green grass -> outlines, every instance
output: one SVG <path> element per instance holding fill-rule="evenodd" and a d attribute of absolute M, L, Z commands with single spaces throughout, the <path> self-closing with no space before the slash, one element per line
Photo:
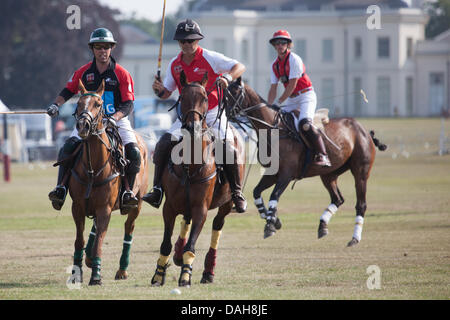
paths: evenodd
<path fill-rule="evenodd" d="M 170 295 L 170 291 L 177 286 L 179 268 L 172 266 L 168 269 L 167 284 L 161 288 L 150 287 L 150 280 L 153 274 L 162 239 L 163 227 L 161 212 L 146 204 L 137 221 L 129 269 L 130 278 L 125 281 L 112 280 L 118 267 L 122 244 L 124 216 L 114 213 L 104 244 L 102 262 L 103 286 L 94 288 L 87 286 L 91 271 L 84 266 L 84 283 L 80 290 L 69 290 L 64 283 L 69 276 L 66 270 L 72 263 L 75 228 L 71 215 L 69 199 L 60 213 L 52 209 L 47 197 L 56 180 L 56 169 L 49 163 L 28 165 L 12 164 L 12 182 L 0 184 L 0 299 L 250 299 L 450 299 L 450 156 L 437 156 L 438 142 L 441 123 L 439 119 L 362 119 L 365 128 L 376 130 L 376 136 L 390 146 L 387 151 L 378 153 L 369 181 L 367 199 L 368 206 L 361 243 L 353 248 L 345 248 L 353 233 L 355 199 L 354 182 L 350 173 L 345 173 L 339 180 L 339 186 L 346 200 L 329 224 L 330 235 L 322 239 L 317 239 L 318 218 L 331 200 L 318 177 L 297 182 L 293 191 L 290 185 L 279 202 L 279 214 L 284 226 L 273 237 L 263 240 L 264 221 L 260 219 L 252 202 L 251 193 L 259 178 L 259 169 L 255 166 L 244 191 L 250 204 L 248 212 L 241 215 L 234 213 L 227 217 L 219 244 L 215 283 L 211 285 L 200 285 L 204 257 L 209 247 L 211 224 L 215 211 L 211 211 L 197 244 L 192 288 L 182 290 L 181 296 Z M 381 271 L 381 290 L 369 290 L 365 284 L 369 275 L 365 272 L 370 265 L 377 265 Z M 88 222 L 85 232 L 86 240 L 92 222 Z M 446 133 L 450 134 L 450 121 L 446 121 Z M 175 242 L 179 227 L 177 223 L 173 238 Z M 263 194 L 267 200 L 268 191 Z"/>

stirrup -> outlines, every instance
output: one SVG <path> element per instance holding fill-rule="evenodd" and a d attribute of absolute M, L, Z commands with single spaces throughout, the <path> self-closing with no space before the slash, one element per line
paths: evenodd
<path fill-rule="evenodd" d="M 138 204 L 139 200 L 136 197 L 132 191 L 124 191 L 122 195 L 121 201 L 123 209 L 124 208 L 136 208 Z M 125 198 L 126 197 L 128 198 Z"/>
<path fill-rule="evenodd" d="M 161 204 L 163 197 L 163 195 L 164 193 L 162 188 L 158 186 L 154 186 L 150 192 L 146 194 L 142 197 L 142 200 L 148 203 L 152 206 L 156 208 L 159 208 Z M 152 199 L 156 197 L 158 199 L 154 200 L 156 199 Z"/>

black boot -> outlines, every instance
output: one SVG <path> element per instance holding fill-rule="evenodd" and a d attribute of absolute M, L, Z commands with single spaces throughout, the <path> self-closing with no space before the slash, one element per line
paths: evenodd
<path fill-rule="evenodd" d="M 136 176 L 139 171 L 140 171 L 141 159 L 140 151 L 138 145 L 135 143 L 128 143 L 125 147 L 125 155 L 126 159 L 130 161 L 125 170 L 125 179 L 127 179 L 129 190 L 125 190 L 122 195 L 121 202 L 122 200 L 122 207 L 129 208 L 137 208 L 139 200 L 138 199 L 133 192 L 133 188 Z"/>
<path fill-rule="evenodd" d="M 236 211 L 239 213 L 245 212 L 247 207 L 247 203 L 245 198 L 242 192 L 242 181 L 244 174 L 244 168 L 242 164 L 238 164 L 236 150 L 233 150 L 234 154 L 233 159 L 235 160 L 230 164 L 226 163 L 224 166 L 224 170 L 229 183 L 232 195 L 232 200 L 235 206 Z"/>
<path fill-rule="evenodd" d="M 330 167 L 331 165 L 330 161 L 327 154 L 326 148 L 321 135 L 313 125 L 311 119 L 305 118 L 300 121 L 300 130 L 301 130 L 315 152 L 315 155 L 313 159 L 313 164 L 318 166 L 325 167 Z"/>
<path fill-rule="evenodd" d="M 142 199 L 154 207 L 158 209 L 161 204 L 164 193 L 162 186 L 162 178 L 164 169 L 168 162 L 172 148 L 176 143 L 170 138 L 172 137 L 170 133 L 165 133 L 160 139 L 155 147 L 155 151 L 153 157 L 153 161 L 155 165 L 154 173 L 153 186 L 152 190 L 148 193 L 144 195 Z"/>
<path fill-rule="evenodd" d="M 81 140 L 75 137 L 71 137 L 67 139 L 64 145 L 60 150 L 58 154 L 58 162 L 60 162 L 58 172 L 57 186 L 50 192 L 48 196 L 51 202 L 53 207 L 57 210 L 61 210 L 66 198 L 68 191 L 68 186 L 70 174 L 76 155 L 73 154 L 78 146 L 81 142 Z"/>
<path fill-rule="evenodd" d="M 61 210 L 66 198 L 68 189 L 67 184 L 68 183 L 63 183 L 63 180 L 65 176 L 68 169 L 64 165 L 60 165 L 58 169 L 58 176 L 57 185 L 48 195 L 49 199 L 52 203 L 53 208 L 58 211 Z"/>

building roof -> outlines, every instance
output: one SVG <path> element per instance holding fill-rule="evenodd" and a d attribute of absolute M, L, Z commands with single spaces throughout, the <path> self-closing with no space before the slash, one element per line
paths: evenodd
<path fill-rule="evenodd" d="M 147 44 L 158 43 L 152 36 L 141 29 L 131 24 L 126 23 L 122 23 L 121 25 L 120 23 L 120 32 L 126 44 Z"/>
<path fill-rule="evenodd" d="M 201 0 L 194 5 L 191 11 L 208 11 L 212 10 L 223 9 L 231 11 L 236 10 L 272 11 L 276 10 L 281 11 L 304 10 L 315 11 L 323 9 L 346 10 L 364 9 L 371 5 L 376 5 L 386 7 L 393 9 L 403 8 L 407 8 L 408 4 L 401 0 L 229 0 L 225 1 L 221 0 Z"/>
<path fill-rule="evenodd" d="M 449 29 L 441 33 L 435 37 L 434 36 L 433 41 L 441 42 L 445 42 L 450 43 L 450 27 Z"/>

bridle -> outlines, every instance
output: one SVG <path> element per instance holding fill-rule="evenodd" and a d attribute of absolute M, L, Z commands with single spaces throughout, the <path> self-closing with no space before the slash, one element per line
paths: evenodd
<path fill-rule="evenodd" d="M 202 113 L 194 108 L 190 109 L 184 114 L 181 111 L 181 103 L 183 99 L 183 94 L 181 93 L 178 102 L 177 100 L 176 108 L 177 116 L 181 123 L 183 127 L 186 125 L 186 121 L 189 114 L 193 113 L 199 115 L 201 123 L 202 122 L 206 119 L 207 110 L 203 113 Z M 208 104 L 208 95 L 209 95 L 206 91 L 206 90 L 202 85 L 195 83 L 189 83 L 191 84 L 186 84 L 184 88 L 183 89 L 187 87 L 194 87 L 201 88 L 204 94 L 204 101 L 201 103 L 205 103 Z"/>
<path fill-rule="evenodd" d="M 81 97 L 88 96 L 93 96 L 99 98 L 101 102 L 101 103 L 95 106 L 98 108 L 100 108 L 100 110 L 95 117 L 93 116 L 92 112 L 87 109 L 87 105 L 85 108 L 80 114 L 77 114 L 77 109 L 73 114 L 74 117 L 77 123 L 81 120 L 85 120 L 88 124 L 89 126 L 89 130 L 88 135 L 97 134 L 97 135 L 102 133 L 97 131 L 97 128 L 99 120 L 103 118 L 104 112 L 103 108 L 102 107 L 104 102 L 101 96 L 96 93 L 88 92 L 83 94 L 82 93 Z"/>

